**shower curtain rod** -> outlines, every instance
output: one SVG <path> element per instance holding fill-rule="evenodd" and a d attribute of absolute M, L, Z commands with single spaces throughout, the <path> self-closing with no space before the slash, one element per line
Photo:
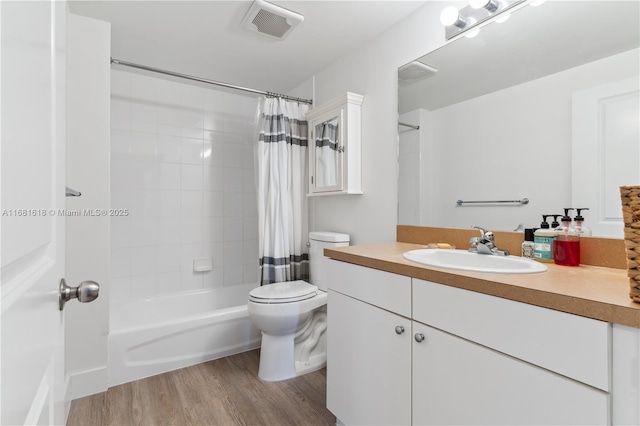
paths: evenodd
<path fill-rule="evenodd" d="M 264 95 L 270 97 L 278 97 L 311 105 L 314 102 L 311 100 L 284 95 L 272 92 L 263 91 L 211 80 L 174 72 L 129 62 L 112 58 L 110 63 L 152 72 L 195 81 L 219 86 Z"/>

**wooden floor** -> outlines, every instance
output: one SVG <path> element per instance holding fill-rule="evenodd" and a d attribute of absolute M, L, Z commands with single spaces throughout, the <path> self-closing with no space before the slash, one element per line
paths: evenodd
<path fill-rule="evenodd" d="M 322 425 L 335 425 L 337 419 L 325 408 L 326 382 L 326 370 L 324 369 L 282 382 L 263 382 L 257 376 L 260 350 L 255 350 L 110 388 L 106 392 L 72 401 L 68 426 L 112 425 L 124 426 L 133 425 Z"/>

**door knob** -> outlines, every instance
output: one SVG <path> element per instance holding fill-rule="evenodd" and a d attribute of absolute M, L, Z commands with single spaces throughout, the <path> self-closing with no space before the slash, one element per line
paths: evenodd
<path fill-rule="evenodd" d="M 79 302 L 84 303 L 90 302 L 96 299 L 99 295 L 99 284 L 93 281 L 84 281 L 77 287 L 71 287 L 67 285 L 65 280 L 63 277 L 60 282 L 59 291 L 59 309 L 63 310 L 65 303 L 73 298 L 77 298 Z"/>
<path fill-rule="evenodd" d="M 405 331 L 404 327 L 399 325 L 395 327 L 395 332 L 400 335 L 401 334 Z"/>
<path fill-rule="evenodd" d="M 417 342 L 419 343 L 423 341 L 425 338 L 424 334 L 420 333 L 416 333 L 414 337 L 416 341 Z"/>

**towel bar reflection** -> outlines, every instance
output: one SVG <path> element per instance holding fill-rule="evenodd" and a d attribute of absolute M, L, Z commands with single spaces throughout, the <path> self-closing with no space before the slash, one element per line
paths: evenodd
<path fill-rule="evenodd" d="M 71 188 L 67 187 L 65 187 L 65 196 L 68 197 L 78 197 L 82 195 L 80 191 L 77 191 Z"/>
<path fill-rule="evenodd" d="M 523 198 L 519 200 L 504 200 L 482 201 L 471 201 L 457 200 L 456 203 L 458 206 L 462 206 L 466 204 L 510 204 L 525 205 L 529 203 L 529 198 Z"/>

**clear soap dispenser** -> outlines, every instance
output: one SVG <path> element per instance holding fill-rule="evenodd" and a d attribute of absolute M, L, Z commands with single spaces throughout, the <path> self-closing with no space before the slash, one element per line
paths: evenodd
<path fill-rule="evenodd" d="M 565 214 L 561 219 L 562 225 L 556 229 L 557 236 L 553 246 L 554 262 L 559 265 L 570 266 L 579 266 L 580 262 L 580 236 L 576 231 L 575 227 L 571 226 L 572 219 L 569 215 L 569 211 L 573 208 L 564 208 Z"/>
<path fill-rule="evenodd" d="M 584 224 L 584 218 L 581 214 L 581 211 L 585 210 L 589 210 L 589 208 L 576 208 L 577 214 L 574 219 L 575 223 L 575 227 L 576 233 L 582 236 L 591 236 L 592 232 L 590 228 Z"/>

